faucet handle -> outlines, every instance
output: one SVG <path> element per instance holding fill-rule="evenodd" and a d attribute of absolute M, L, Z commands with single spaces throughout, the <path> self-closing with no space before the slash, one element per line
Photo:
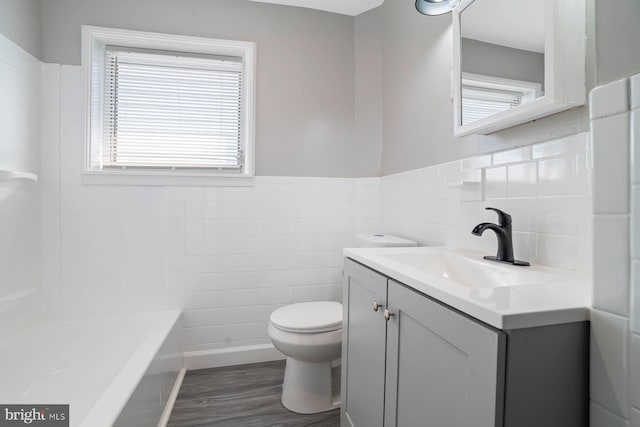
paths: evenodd
<path fill-rule="evenodd" d="M 499 224 L 501 227 L 510 225 L 512 222 L 512 218 L 510 215 L 503 211 L 499 209 L 490 207 L 486 207 L 485 209 L 494 211 L 498 214 L 499 218 Z"/>

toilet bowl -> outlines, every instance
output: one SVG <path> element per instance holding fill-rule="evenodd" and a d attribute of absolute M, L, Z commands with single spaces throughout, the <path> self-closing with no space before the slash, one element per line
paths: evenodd
<path fill-rule="evenodd" d="M 294 412 L 304 414 L 319 413 L 340 407 L 340 384 L 333 384 L 333 370 L 340 362 L 342 338 L 342 304 L 337 302 L 321 301 L 292 304 L 277 309 L 271 314 L 268 329 L 268 333 L 275 348 L 287 357 L 281 401 L 284 407 Z M 355 237 L 359 247 L 386 247 L 417 246 L 416 242 L 390 235 L 374 234 L 360 234 Z"/>
<path fill-rule="evenodd" d="M 341 354 L 342 330 L 342 304 L 335 302 L 321 301 L 294 304 L 279 308 L 271 314 L 268 332 L 274 346 L 287 357 L 281 402 L 285 408 L 297 413 L 307 414 L 323 412 L 337 408 L 340 404 L 339 392 L 335 393 L 332 379 L 332 369 Z"/>

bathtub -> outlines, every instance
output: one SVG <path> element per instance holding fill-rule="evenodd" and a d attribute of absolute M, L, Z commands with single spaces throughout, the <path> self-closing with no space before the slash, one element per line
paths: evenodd
<path fill-rule="evenodd" d="M 55 322 L 44 322 L 32 326 L 0 342 L 0 404 L 70 404 L 70 425 L 83 427 L 136 426 L 157 426 L 168 414 L 165 408 L 171 405 L 184 372 L 179 338 L 180 324 L 180 311 L 165 311 L 92 318 L 80 318 Z"/>

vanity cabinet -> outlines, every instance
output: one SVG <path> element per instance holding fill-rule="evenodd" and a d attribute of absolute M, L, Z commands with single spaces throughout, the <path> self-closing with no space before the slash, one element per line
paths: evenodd
<path fill-rule="evenodd" d="M 588 324 L 584 322 L 507 331 L 495 329 L 350 259 L 346 259 L 343 302 L 344 308 L 343 330 L 341 427 L 541 427 L 585 427 L 588 423 Z"/>
<path fill-rule="evenodd" d="M 387 304 L 387 278 L 349 260 L 345 276 L 347 282 L 344 290 L 343 305 L 344 309 L 343 322 L 342 381 L 341 405 L 342 409 L 341 426 L 379 427 L 383 425 L 385 389 L 386 335 L 387 328 L 386 321 L 383 316 L 383 311 Z"/>

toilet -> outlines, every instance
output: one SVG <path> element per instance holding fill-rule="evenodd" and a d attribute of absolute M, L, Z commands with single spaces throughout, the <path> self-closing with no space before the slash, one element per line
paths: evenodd
<path fill-rule="evenodd" d="M 296 413 L 309 414 L 327 411 L 340 406 L 340 395 L 334 396 L 332 389 L 332 362 L 340 358 L 342 337 L 342 304 L 336 302 L 320 301 L 293 304 L 277 309 L 271 314 L 268 332 L 275 348 L 287 356 L 282 393 L 282 403 L 284 407 Z"/>
<path fill-rule="evenodd" d="M 271 313 L 268 332 L 274 347 L 287 357 L 281 399 L 283 406 L 293 412 L 304 414 L 318 413 L 338 408 L 340 404 L 339 384 L 333 384 L 333 371 L 340 363 L 342 339 L 342 324 L 343 308 L 341 303 L 329 301 L 319 301 L 292 304 L 277 309 Z M 360 234 L 355 237 L 359 247 L 392 247 L 417 246 L 416 242 L 390 235 L 376 234 Z"/>

